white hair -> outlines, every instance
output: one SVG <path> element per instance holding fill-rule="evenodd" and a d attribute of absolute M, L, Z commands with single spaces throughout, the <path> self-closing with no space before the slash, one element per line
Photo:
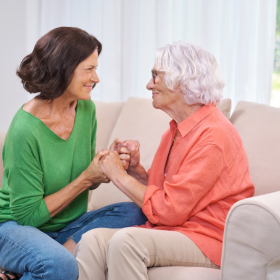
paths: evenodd
<path fill-rule="evenodd" d="M 174 90 L 176 86 L 179 86 L 181 90 L 184 94 L 186 103 L 190 105 L 195 104 L 215 105 L 220 103 L 222 96 L 222 92 L 224 85 L 219 72 L 217 63 L 213 55 L 207 51 L 201 48 L 185 42 L 175 42 L 157 50 L 156 54 L 155 69 L 164 72 L 164 80 L 167 88 Z"/>

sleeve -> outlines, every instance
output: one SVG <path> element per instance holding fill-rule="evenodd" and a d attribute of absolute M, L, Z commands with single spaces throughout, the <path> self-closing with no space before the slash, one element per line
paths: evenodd
<path fill-rule="evenodd" d="M 51 219 L 50 215 L 44 200 L 44 195 L 43 174 L 40 162 L 40 156 L 38 150 L 38 145 L 36 136 L 29 129 L 18 127 L 13 133 L 7 148 L 7 152 L 5 155 L 5 172 L 7 180 L 7 183 L 10 195 L 10 209 L 15 221 L 22 225 L 29 225 L 34 227 L 38 227 Z"/>
<path fill-rule="evenodd" d="M 13 167 L 9 168 L 6 172 L 10 195 L 10 206 L 11 212 L 15 220 L 21 225 L 27 225 L 37 227 L 47 222 L 51 218 L 48 210 L 44 200 L 44 189 L 42 183 L 42 175 L 30 172 L 18 167 Z"/>
<path fill-rule="evenodd" d="M 206 198 L 208 193 L 219 179 L 225 167 L 223 155 L 222 151 L 216 145 L 206 145 L 193 149 L 182 162 L 177 174 L 173 175 L 171 181 L 165 181 L 162 186 L 149 185 L 145 192 L 142 210 L 152 224 L 170 226 L 177 226 L 181 225 L 197 212 L 203 209 L 212 202 L 211 200 Z"/>
<path fill-rule="evenodd" d="M 91 145 L 91 159 L 92 161 L 95 156 L 96 152 L 96 137 L 97 127 L 96 112 L 96 108 L 94 103 L 93 102 L 94 111 L 93 109 L 92 120 L 92 127 L 91 138 L 92 136 Z"/>

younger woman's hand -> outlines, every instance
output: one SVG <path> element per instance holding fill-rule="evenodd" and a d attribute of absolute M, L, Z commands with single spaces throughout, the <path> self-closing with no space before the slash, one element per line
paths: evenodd
<path fill-rule="evenodd" d="M 109 153 L 110 150 L 104 149 L 97 153 L 92 161 L 88 167 L 85 171 L 86 178 L 90 181 L 92 182 L 92 187 L 95 188 L 100 184 L 103 183 L 109 183 L 110 181 L 103 172 L 98 163 L 99 161 L 102 157 L 103 156 Z"/>
<path fill-rule="evenodd" d="M 126 174 L 122 163 L 118 153 L 117 151 L 111 151 L 111 149 L 108 153 L 101 157 L 98 164 L 106 176 L 112 181 L 117 178 L 121 175 Z"/>

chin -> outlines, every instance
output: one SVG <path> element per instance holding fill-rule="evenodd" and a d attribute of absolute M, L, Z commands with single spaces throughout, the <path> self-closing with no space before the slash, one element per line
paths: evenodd
<path fill-rule="evenodd" d="M 153 100 L 152 104 L 155 109 L 161 109 L 159 104 L 154 100 Z"/>

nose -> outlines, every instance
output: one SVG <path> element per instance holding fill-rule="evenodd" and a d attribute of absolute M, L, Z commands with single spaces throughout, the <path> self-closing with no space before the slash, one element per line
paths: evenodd
<path fill-rule="evenodd" d="M 90 80 L 94 83 L 99 83 L 100 80 L 95 70 L 91 75 Z"/>
<path fill-rule="evenodd" d="M 153 82 L 153 79 L 151 78 L 146 86 L 146 87 L 148 90 L 152 90 L 154 87 L 155 86 Z"/>

